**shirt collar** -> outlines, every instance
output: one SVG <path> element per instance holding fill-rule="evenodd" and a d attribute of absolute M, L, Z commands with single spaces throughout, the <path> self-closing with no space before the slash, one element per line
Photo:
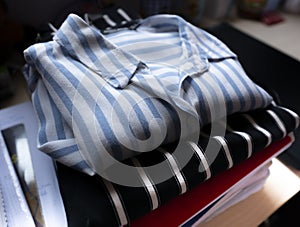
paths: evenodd
<path fill-rule="evenodd" d="M 125 52 L 107 40 L 99 30 L 88 24 L 78 16 L 74 14 L 70 14 L 53 37 L 53 40 L 59 43 L 71 56 L 79 61 L 99 75 L 115 88 L 123 88 L 128 84 L 130 79 L 133 75 L 140 63 L 139 59 L 129 53 Z"/>
<path fill-rule="evenodd" d="M 77 59 L 104 79 L 115 88 L 124 88 L 128 83 L 140 65 L 145 65 L 142 61 L 135 56 L 123 50 L 112 43 L 96 28 L 88 24 L 81 18 L 74 14 L 70 14 L 56 33 L 53 39 L 59 43 L 73 58 Z M 202 72 L 208 69 L 208 59 L 235 57 L 235 54 L 230 51 L 222 42 L 199 28 L 194 26 L 178 16 L 165 14 L 166 15 L 154 15 L 142 20 L 138 29 L 153 30 L 153 32 L 177 32 L 181 40 L 182 49 L 185 61 L 179 68 L 181 77 L 179 81 L 182 81 L 189 75 Z"/>
<path fill-rule="evenodd" d="M 191 43 L 196 46 L 200 50 L 201 54 L 200 58 L 205 59 L 203 58 L 214 59 L 235 58 L 236 54 L 231 51 L 225 44 L 215 37 L 204 30 L 196 26 L 185 20 L 181 17 L 176 15 L 168 14 L 161 14 L 157 15 L 151 16 L 142 21 L 139 29 L 151 30 L 158 31 L 168 32 L 169 31 L 177 31 L 182 41 L 190 55 L 195 55 L 189 46 Z"/>

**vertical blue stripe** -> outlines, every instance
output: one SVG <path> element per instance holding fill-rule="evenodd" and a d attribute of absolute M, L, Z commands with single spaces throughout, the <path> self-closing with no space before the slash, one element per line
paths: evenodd
<path fill-rule="evenodd" d="M 263 94 L 263 92 L 267 92 L 261 89 L 260 88 L 256 83 L 255 85 L 255 91 L 253 91 L 253 93 L 250 93 L 254 96 L 252 97 L 255 98 L 255 93 L 256 92 L 261 96 L 256 97 L 257 98 L 261 100 L 262 102 L 261 106 L 265 107 L 266 105 L 267 107 L 267 102 L 268 98 L 272 99 L 272 97 L 270 97 L 267 93 Z M 239 61 L 236 62 L 239 67 L 241 67 L 242 70 L 243 68 Z M 256 102 L 256 99 L 253 100 L 255 100 L 254 105 L 250 107 L 255 108 L 257 104 Z M 245 84 L 247 84 L 246 82 Z"/>
<path fill-rule="evenodd" d="M 208 122 L 208 114 L 210 114 L 210 112 L 208 111 L 202 111 L 204 110 L 208 110 L 208 106 L 206 107 L 208 104 L 205 96 L 198 85 L 192 78 L 188 77 L 186 80 L 186 84 L 187 82 L 190 86 L 190 88 L 192 88 L 197 96 L 197 100 L 198 108 L 200 109 L 196 109 L 196 110 L 200 117 L 199 116 L 200 121 L 200 125 L 202 125 L 205 123 L 203 122 Z"/>
<path fill-rule="evenodd" d="M 71 115 L 72 111 L 72 102 L 67 95 L 63 88 L 53 79 L 53 75 L 48 72 L 44 66 L 44 65 L 37 56 L 36 51 L 33 49 L 32 48 L 31 55 L 36 59 L 35 63 L 37 67 L 43 76 L 44 79 L 48 81 L 48 82 L 51 86 L 55 92 L 62 101 L 66 107 L 70 115 Z M 48 52 L 49 54 L 50 50 L 50 45 L 47 45 L 48 47 L 47 53 Z"/>
<path fill-rule="evenodd" d="M 123 159 L 122 150 L 120 145 L 114 133 L 106 119 L 104 114 L 103 113 L 103 112 L 99 106 L 100 105 L 95 105 L 95 112 L 96 118 L 103 131 L 106 141 L 108 141 L 108 143 L 110 147 L 112 153 L 113 151 L 113 155 L 117 160 L 121 160 Z"/>
<path fill-rule="evenodd" d="M 250 99 L 250 109 L 254 109 L 256 105 L 256 98 L 254 93 L 253 92 L 253 91 L 247 82 L 246 80 L 245 82 L 244 76 L 239 73 L 236 68 L 238 65 L 233 66 L 233 64 L 232 60 L 227 60 L 223 62 L 226 65 L 233 71 L 236 76 L 237 80 L 241 80 L 240 81 L 245 87 L 247 91 L 248 95 L 248 96 Z M 246 106 L 245 99 L 242 103 L 242 105 L 241 109 L 243 109 L 244 111 L 245 104 Z M 264 98 L 262 97 L 261 97 L 262 99 Z M 242 68 L 241 69 L 242 71 Z M 242 94 L 241 95 L 242 97 Z"/>
<path fill-rule="evenodd" d="M 37 89 L 34 93 L 34 96 L 33 101 L 37 114 L 38 117 L 40 122 L 40 125 L 38 133 L 39 142 L 40 144 L 44 144 L 44 143 L 48 142 L 48 141 L 46 133 L 46 125 L 47 123 L 46 118 L 43 111 L 42 106 L 41 108 L 40 97 L 38 95 L 38 87 Z"/>
<path fill-rule="evenodd" d="M 236 94 L 229 94 L 226 89 L 221 82 L 219 84 L 221 88 L 225 95 L 226 99 L 227 100 L 231 100 L 232 104 L 232 105 L 229 109 L 228 113 L 230 114 L 234 112 L 235 105 L 234 104 L 232 98 L 237 98 L 240 104 L 240 105 L 242 109 L 245 105 L 245 98 L 244 96 L 235 82 L 229 74 L 225 71 L 223 67 L 222 67 L 218 64 L 214 64 L 215 68 L 218 69 L 226 80 L 232 87 L 235 93 Z M 214 77 L 218 80 L 216 76 L 214 74 Z"/>
<path fill-rule="evenodd" d="M 53 117 L 54 117 L 54 126 L 56 130 L 57 139 L 61 140 L 62 139 L 66 139 L 65 130 L 64 132 L 63 122 L 61 114 L 57 108 L 54 102 L 50 96 L 49 98 L 50 104 Z"/>
<path fill-rule="evenodd" d="M 99 151 L 99 148 L 96 147 L 91 135 L 85 123 L 84 125 L 83 122 L 84 122 L 82 114 L 75 108 L 73 110 L 73 117 L 75 122 L 77 126 L 81 136 L 87 148 L 88 153 L 93 157 L 99 157 L 99 153 L 101 157 L 101 152 L 106 152 L 104 151 Z M 102 164 L 100 163 L 99 163 L 100 165 Z M 79 148 L 81 149 L 80 146 Z"/>

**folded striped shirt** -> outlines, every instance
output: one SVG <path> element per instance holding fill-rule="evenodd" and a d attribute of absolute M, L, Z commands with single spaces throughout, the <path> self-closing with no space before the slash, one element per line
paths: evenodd
<path fill-rule="evenodd" d="M 247 76 L 234 53 L 223 43 L 215 37 L 175 15 L 156 15 L 143 19 L 137 28 L 119 31 L 109 34 L 102 34 L 99 30 L 76 15 L 70 14 L 55 34 L 52 41 L 33 44 L 24 51 L 26 63 L 24 73 L 31 91 L 33 103 L 40 123 L 38 137 L 39 149 L 66 165 L 92 175 L 96 173 L 102 174 L 104 170 L 119 161 L 157 148 L 161 145 L 184 139 L 196 142 L 202 126 L 236 112 L 244 112 L 267 107 L 273 98 Z"/>
<path fill-rule="evenodd" d="M 225 134 L 216 134 L 211 138 L 213 147 L 217 148 L 220 143 L 220 148 L 216 150 L 208 149 L 210 139 L 207 135 L 211 130 L 211 125 L 205 126 L 198 142 L 187 147 L 193 154 L 190 160 L 184 167 L 180 168 L 179 156 L 174 155 L 173 145 L 166 145 L 151 152 L 145 153 L 124 161 L 128 165 L 143 167 L 141 169 L 135 168 L 136 172 L 132 174 L 136 180 L 142 182 L 143 186 L 135 187 L 118 184 L 109 181 L 97 175 L 90 176 L 58 164 L 58 177 L 68 219 L 69 227 L 85 226 L 87 222 L 91 226 L 120 226 L 129 224 L 134 220 L 156 209 L 177 196 L 186 192 L 216 175 L 241 163 L 259 152 L 264 152 L 264 149 L 291 134 L 299 125 L 299 116 L 292 111 L 283 107 L 271 105 L 261 110 L 250 111 L 246 113 L 238 113 L 228 116 L 227 123 L 221 121 L 217 122 L 227 129 Z M 165 159 L 170 164 L 165 166 L 164 172 L 151 173 L 147 167 L 158 163 Z M 173 172 L 173 176 L 167 180 L 159 183 L 154 183 L 156 178 L 165 172 Z"/>

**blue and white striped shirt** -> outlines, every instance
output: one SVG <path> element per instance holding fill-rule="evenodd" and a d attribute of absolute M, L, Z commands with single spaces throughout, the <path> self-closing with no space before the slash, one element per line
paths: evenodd
<path fill-rule="evenodd" d="M 123 30 L 104 35 L 96 28 L 88 24 L 78 16 L 70 14 L 55 34 L 52 41 L 34 44 L 25 50 L 24 54 L 27 64 L 24 73 L 32 94 L 32 99 L 40 124 L 38 139 L 40 149 L 62 163 L 92 175 L 111 165 L 109 155 L 120 161 L 133 156 L 140 152 L 152 150 L 162 145 L 199 132 L 202 126 L 215 120 L 237 112 L 244 112 L 268 106 L 273 98 L 246 75 L 235 54 L 229 50 L 227 46 L 215 37 L 175 15 L 155 15 L 142 20 L 139 26 L 134 30 Z"/>

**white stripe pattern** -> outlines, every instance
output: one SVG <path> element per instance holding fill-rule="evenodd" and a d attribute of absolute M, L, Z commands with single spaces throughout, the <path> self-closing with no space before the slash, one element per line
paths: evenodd
<path fill-rule="evenodd" d="M 273 118 L 276 123 L 278 127 L 282 132 L 283 133 L 283 137 L 284 137 L 288 134 L 287 133 L 286 129 L 282 121 L 281 120 L 274 111 L 270 110 L 267 110 L 267 114 L 268 112 L 272 118 Z"/>
<path fill-rule="evenodd" d="M 125 210 L 121 201 L 121 199 L 114 187 L 113 184 L 105 180 L 103 180 L 104 183 L 108 191 L 112 202 L 115 209 L 117 213 L 117 215 L 119 219 L 121 226 L 129 224 L 128 223 L 127 217 L 125 211 Z"/>
<path fill-rule="evenodd" d="M 181 172 L 174 157 L 170 153 L 165 150 L 161 148 L 158 148 L 159 151 L 163 153 L 164 157 L 165 156 L 169 163 L 172 170 L 175 175 L 174 176 L 177 181 L 179 184 L 181 190 L 181 194 L 185 193 L 187 190 L 187 186 L 184 177 Z"/>
<path fill-rule="evenodd" d="M 158 208 L 159 204 L 158 195 L 155 189 L 155 185 L 152 184 L 151 181 L 147 175 L 145 171 L 142 166 L 141 166 L 139 161 L 135 158 L 132 158 L 132 160 L 135 166 L 138 167 L 137 170 L 145 186 L 145 189 L 147 189 L 148 193 L 149 194 L 151 199 L 152 209 L 153 210 L 157 208 Z"/>
<path fill-rule="evenodd" d="M 239 131 L 235 130 L 234 130 L 229 126 L 227 126 L 228 130 L 233 133 L 237 134 L 244 138 L 247 144 L 248 148 L 248 157 L 247 155 L 248 159 L 252 154 L 253 147 L 252 144 L 252 139 L 250 135 L 244 132 Z"/>
<path fill-rule="evenodd" d="M 103 15 L 103 19 L 107 22 L 106 23 L 113 27 L 117 25 L 112 19 L 111 21 L 111 18 L 107 15 Z"/>
<path fill-rule="evenodd" d="M 251 123 L 254 128 L 262 133 L 266 136 L 268 142 L 267 142 L 265 147 L 269 146 L 271 144 L 272 140 L 272 135 L 269 131 L 258 125 L 252 117 L 247 114 L 243 114 L 244 117 Z"/>
<path fill-rule="evenodd" d="M 214 136 L 213 138 L 221 145 L 225 153 L 228 163 L 228 168 L 231 168 L 232 167 L 234 163 L 233 162 L 232 157 L 230 153 L 230 151 L 225 138 L 220 136 Z"/>
<path fill-rule="evenodd" d="M 204 167 L 204 169 L 206 173 L 206 179 L 209 179 L 212 175 L 210 168 L 210 165 L 209 165 L 205 156 L 203 152 L 200 147 L 196 144 L 192 142 L 190 142 L 188 143 L 195 152 L 195 155 L 196 153 L 200 161 Z"/>
<path fill-rule="evenodd" d="M 287 112 L 291 115 L 292 115 L 295 120 L 295 123 L 297 129 L 299 126 L 300 120 L 298 115 L 293 111 L 285 107 L 281 106 L 275 106 L 281 109 L 286 111 Z"/>

